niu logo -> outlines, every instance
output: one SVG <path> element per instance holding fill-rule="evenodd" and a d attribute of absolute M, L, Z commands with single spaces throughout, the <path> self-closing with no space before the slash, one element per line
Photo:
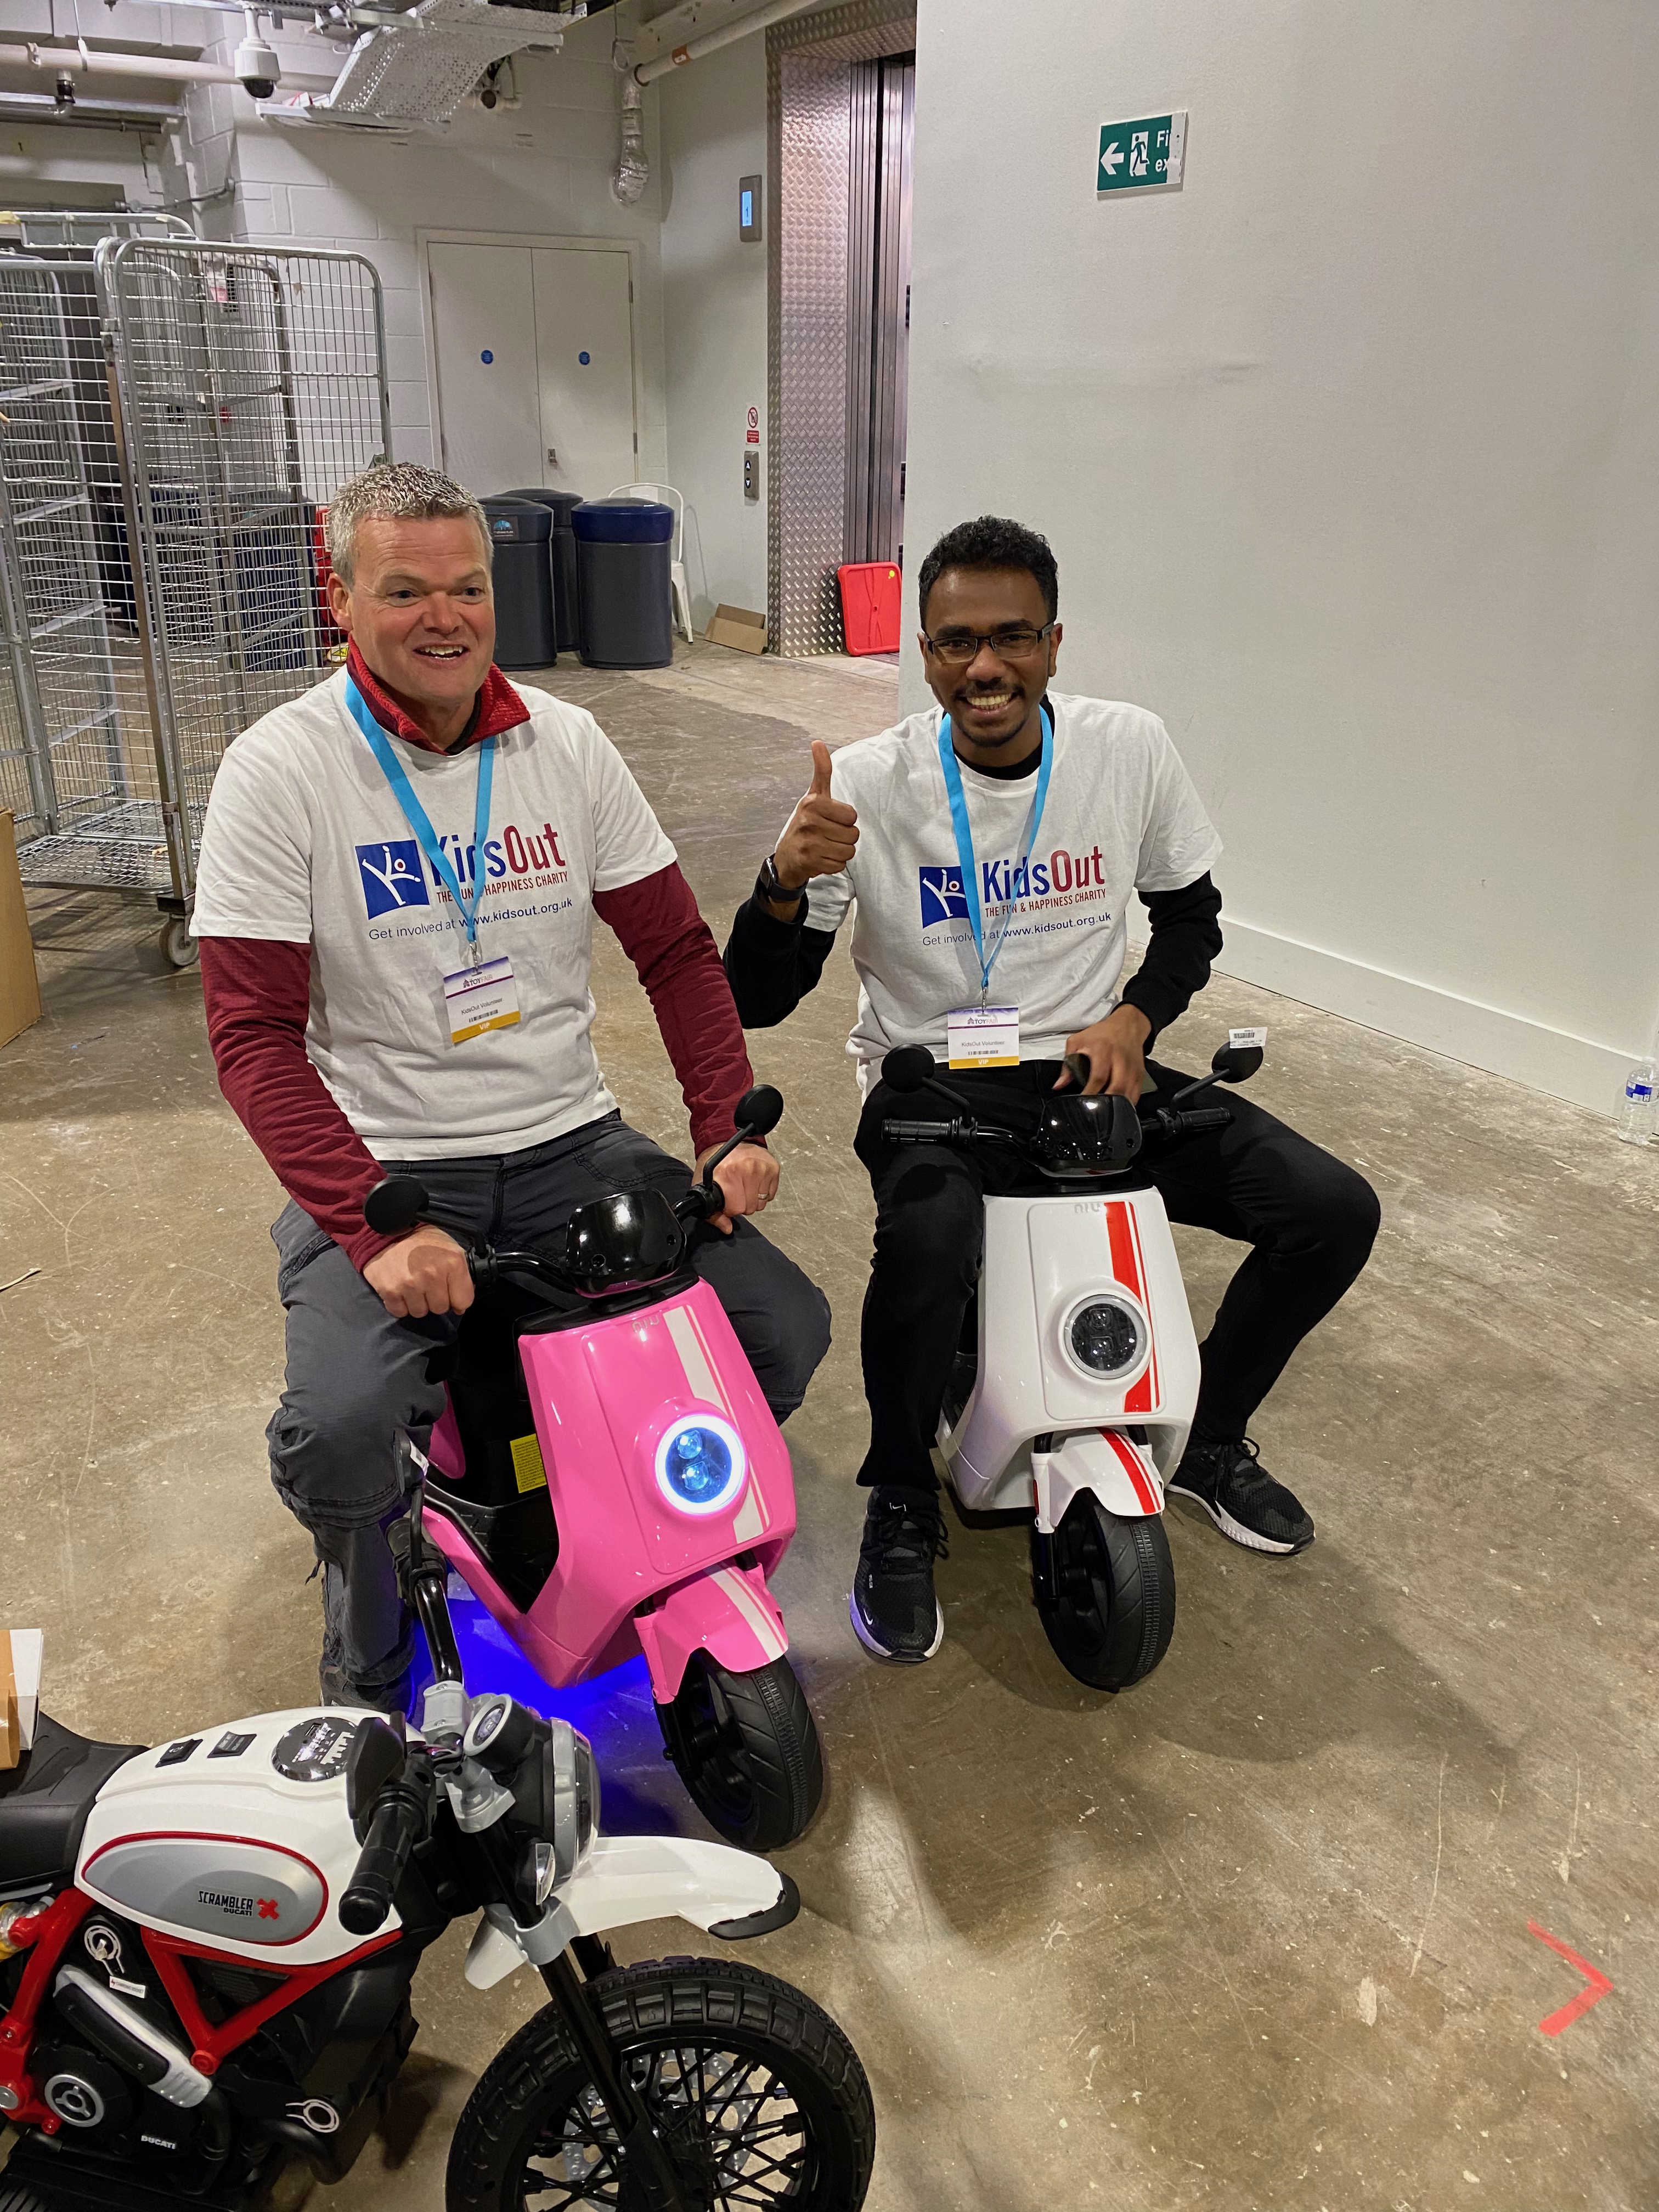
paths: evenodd
<path fill-rule="evenodd" d="M 280 1918 L 280 1912 L 277 1899 L 259 1899 L 258 1903 L 258 1917 L 262 1920 L 276 1920 Z"/>

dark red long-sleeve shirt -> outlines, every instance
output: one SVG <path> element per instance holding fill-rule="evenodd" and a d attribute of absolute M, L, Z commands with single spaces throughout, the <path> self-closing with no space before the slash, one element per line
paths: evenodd
<path fill-rule="evenodd" d="M 286 1190 L 348 1254 L 360 1269 L 393 1240 L 367 1228 L 362 1202 L 383 1172 L 308 1060 L 305 1039 L 311 1008 L 311 949 L 308 944 L 209 936 L 200 941 L 208 1032 L 222 1091 Z M 594 909 L 617 936 L 646 988 L 686 1101 L 694 1150 L 699 1153 L 732 1133 L 734 1104 L 752 1080 L 740 1025 L 715 945 L 678 864 L 627 885 L 593 895 Z M 462 744 L 471 744 L 528 719 L 527 711 L 507 680 L 492 666 Z M 414 744 L 429 744 L 361 663 L 354 647 L 349 665 L 365 699 L 382 726 Z"/>

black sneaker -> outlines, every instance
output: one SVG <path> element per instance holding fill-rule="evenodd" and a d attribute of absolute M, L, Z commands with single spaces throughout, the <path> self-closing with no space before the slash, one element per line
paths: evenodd
<path fill-rule="evenodd" d="M 936 1654 L 943 1639 L 944 1622 L 933 1585 L 933 1559 L 947 1554 L 948 1547 L 938 1499 L 920 1492 L 877 1489 L 869 1502 L 849 1611 L 852 1626 L 862 1645 L 875 1656 L 905 1663 L 920 1663 Z"/>
<path fill-rule="evenodd" d="M 1245 1437 L 1213 1443 L 1190 1443 L 1167 1488 L 1200 1504 L 1227 1538 L 1249 1549 L 1280 1555 L 1297 1553 L 1314 1541 L 1315 1529 L 1310 1517 L 1293 1494 L 1260 1467 L 1258 1447 Z"/>

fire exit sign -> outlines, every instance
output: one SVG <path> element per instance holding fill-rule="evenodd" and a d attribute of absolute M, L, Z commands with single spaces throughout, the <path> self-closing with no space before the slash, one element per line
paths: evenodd
<path fill-rule="evenodd" d="M 1188 113 L 1185 110 L 1158 117 L 1102 125 L 1097 174 L 1097 192 L 1178 186 L 1182 181 Z"/>

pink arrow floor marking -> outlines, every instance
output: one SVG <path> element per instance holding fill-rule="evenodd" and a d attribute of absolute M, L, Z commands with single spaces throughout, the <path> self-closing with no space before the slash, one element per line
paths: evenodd
<path fill-rule="evenodd" d="M 1612 1991 L 1613 1985 L 1607 1977 L 1569 1946 L 1534 1921 L 1528 1922 L 1528 1931 L 1547 1944 L 1584 1977 L 1587 1985 L 1564 2006 L 1538 2023 L 1540 2033 L 1556 2038 Z"/>

